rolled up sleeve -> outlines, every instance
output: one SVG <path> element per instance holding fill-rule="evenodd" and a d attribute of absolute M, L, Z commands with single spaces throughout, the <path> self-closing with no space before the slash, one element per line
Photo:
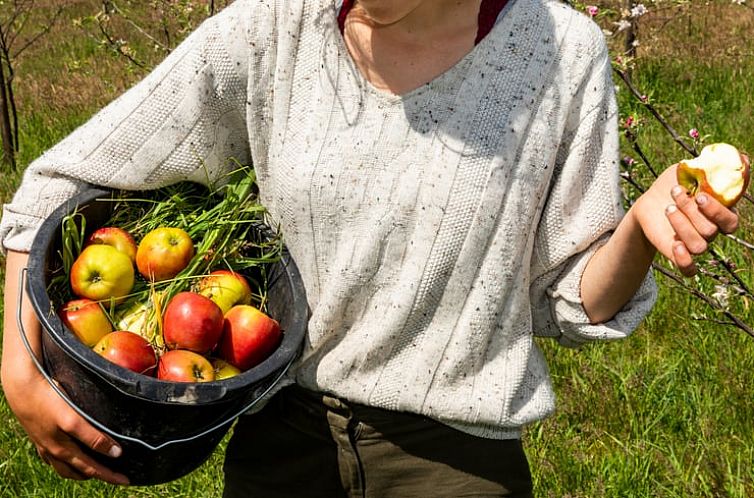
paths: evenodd
<path fill-rule="evenodd" d="M 600 54 L 573 99 L 556 162 L 556 171 L 548 198 L 537 229 L 533 258 L 530 294 L 535 335 L 555 337 L 564 346 L 576 347 L 590 341 L 619 339 L 631 335 L 654 305 L 657 292 L 652 273 L 648 272 L 636 294 L 611 320 L 598 324 L 591 324 L 583 306 L 580 291 L 582 274 L 590 258 L 607 240 L 625 213 L 622 204 L 619 164 L 618 114 L 612 82 L 610 61 L 605 48 Z"/>

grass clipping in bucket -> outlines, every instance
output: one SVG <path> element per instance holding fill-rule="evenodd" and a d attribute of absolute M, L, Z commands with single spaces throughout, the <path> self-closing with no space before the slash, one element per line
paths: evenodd
<path fill-rule="evenodd" d="M 84 343 L 105 358 L 127 369 L 171 381 L 194 382 L 218 380 L 231 377 L 260 363 L 279 345 L 282 335 L 278 322 L 266 314 L 266 294 L 270 266 L 280 260 L 283 248 L 282 237 L 265 224 L 266 211 L 258 200 L 254 172 L 247 167 L 233 172 L 225 186 L 210 189 L 195 183 L 184 182 L 149 192 L 117 192 L 96 202 L 110 202 L 109 217 L 101 226 L 92 226 L 84 208 L 68 214 L 61 224 L 62 242 L 48 289 L 49 296 L 64 325 Z"/>

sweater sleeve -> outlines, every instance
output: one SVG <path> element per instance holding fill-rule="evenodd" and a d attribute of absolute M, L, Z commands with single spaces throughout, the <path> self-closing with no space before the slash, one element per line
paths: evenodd
<path fill-rule="evenodd" d="M 251 159 L 245 118 L 247 81 L 249 68 L 250 25 L 255 9 L 261 10 L 262 0 L 239 0 L 203 23 L 143 80 L 116 99 L 68 136 L 29 165 L 11 202 L 4 206 L 0 229 L 0 240 L 4 250 L 28 251 L 38 227 L 55 207 L 91 185 L 132 190 L 148 190 L 185 180 L 208 184 L 223 177 L 234 165 L 233 159 L 247 165 Z"/>
<path fill-rule="evenodd" d="M 565 131 L 556 160 L 556 173 L 536 234 L 530 290 L 534 325 L 536 335 L 555 337 L 565 346 L 576 347 L 588 341 L 618 339 L 628 336 L 639 324 L 657 299 L 655 284 L 650 271 L 634 297 L 608 322 L 591 325 L 584 309 L 580 294 L 581 277 L 588 261 L 597 249 L 604 244 L 624 214 L 620 185 L 618 160 L 619 146 L 617 119 L 618 112 L 611 75 L 611 66 L 607 50 L 602 44 L 588 73 L 579 86 L 570 108 Z"/>

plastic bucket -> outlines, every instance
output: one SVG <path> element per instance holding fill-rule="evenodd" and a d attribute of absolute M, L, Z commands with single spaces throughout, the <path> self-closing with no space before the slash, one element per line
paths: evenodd
<path fill-rule="evenodd" d="M 83 193 L 60 206 L 43 223 L 30 250 L 26 287 L 34 310 L 42 325 L 43 363 L 31 355 L 53 387 L 80 414 L 123 446 L 123 455 L 115 460 L 91 451 L 97 460 L 129 477 L 132 485 L 150 485 L 174 480 L 196 469 L 210 456 L 237 417 L 250 408 L 278 382 L 299 352 L 305 333 L 308 309 L 303 285 L 295 263 L 286 255 L 269 269 L 268 310 L 280 323 L 284 333 L 282 343 L 272 355 L 259 365 L 232 378 L 221 381 L 202 383 L 177 383 L 163 381 L 131 372 L 107 361 L 80 342 L 62 323 L 55 312 L 47 292 L 52 262 L 57 261 L 61 240 L 61 224 L 64 217 L 76 210 L 86 217 L 88 227 L 102 226 L 108 218 L 112 204 L 110 191 L 93 189 Z"/>

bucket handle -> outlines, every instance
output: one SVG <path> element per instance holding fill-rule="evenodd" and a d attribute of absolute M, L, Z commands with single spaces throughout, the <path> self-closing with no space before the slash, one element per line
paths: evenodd
<path fill-rule="evenodd" d="M 97 429 L 118 440 L 123 440 L 139 444 L 152 451 L 156 451 L 173 444 L 189 442 L 200 438 L 215 431 L 231 422 L 253 407 L 259 400 L 266 396 L 285 374 L 295 359 L 291 359 L 285 366 L 277 377 L 262 394 L 222 421 L 194 436 L 169 440 L 154 446 L 138 438 L 121 434 L 114 430 L 107 427 L 92 417 L 72 401 L 69 397 L 45 369 L 33 350 L 26 333 L 22 318 L 23 298 L 28 268 L 22 268 L 19 272 L 19 288 L 16 312 L 16 319 L 22 341 L 36 368 L 54 390 L 74 411 Z"/>

